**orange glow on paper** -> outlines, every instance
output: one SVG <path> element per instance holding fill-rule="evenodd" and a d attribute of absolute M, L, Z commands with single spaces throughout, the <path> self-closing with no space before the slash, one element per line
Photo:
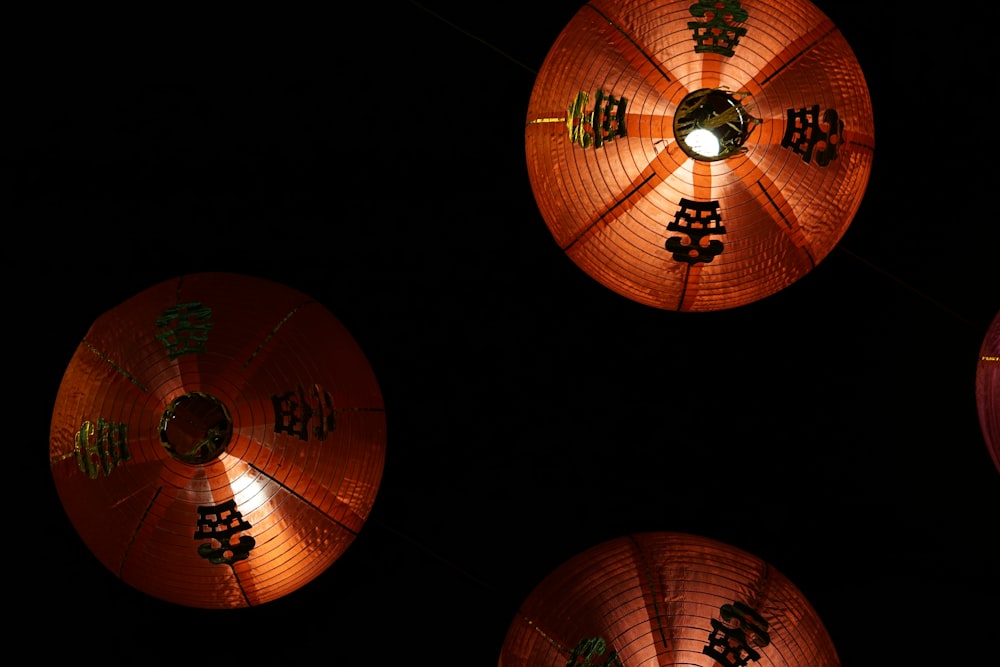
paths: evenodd
<path fill-rule="evenodd" d="M 557 37 L 535 80 L 526 116 L 525 143 L 528 173 L 538 208 L 556 243 L 585 272 L 610 289 L 643 304 L 676 311 L 707 311 L 731 308 L 759 300 L 794 283 L 816 267 L 838 243 L 857 212 L 870 176 L 874 147 L 872 110 L 865 78 L 851 48 L 833 23 L 809 0 L 756 0 L 694 3 L 690 0 L 595 0 L 584 5 Z M 693 155 L 678 133 L 704 126 L 722 134 L 731 151 L 720 156 Z M 696 104 L 695 118 L 683 114 L 706 93 L 712 93 L 715 105 Z M 704 216 L 713 218 L 706 232 L 701 227 Z"/>
<path fill-rule="evenodd" d="M 145 290 L 99 317 L 82 339 L 65 372 L 53 410 L 50 432 L 50 467 L 62 504 L 79 535 L 101 563 L 130 586 L 162 600 L 191 607 L 226 609 L 259 605 L 291 593 L 321 574 L 347 549 L 362 528 L 372 508 L 383 472 L 386 433 L 384 407 L 377 381 L 360 347 L 340 322 L 319 303 L 296 290 L 266 280 L 225 273 L 183 275 Z"/>
<path fill-rule="evenodd" d="M 591 548 L 563 563 L 537 585 L 520 607 L 503 641 L 498 667 L 564 667 L 568 665 L 646 665 L 698 667 L 765 665 L 772 667 L 839 667 L 840 661 L 831 639 L 813 607 L 793 583 L 765 561 L 741 550 L 710 539 L 681 533 L 649 532 L 614 539 Z"/>

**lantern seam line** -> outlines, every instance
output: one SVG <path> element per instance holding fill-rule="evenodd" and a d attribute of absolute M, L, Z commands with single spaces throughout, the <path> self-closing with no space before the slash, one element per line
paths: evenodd
<path fill-rule="evenodd" d="M 657 630 L 661 636 L 661 640 L 665 648 L 669 649 L 671 644 L 666 635 L 665 630 L 665 625 L 662 620 L 655 581 L 650 564 L 645 551 L 639 543 L 635 535 L 628 535 L 629 539 L 634 545 L 637 551 L 647 578 L 653 604 L 654 613 L 656 620 Z"/>
<path fill-rule="evenodd" d="M 788 228 L 791 229 L 791 226 L 786 216 L 771 196 L 759 179 L 756 183 L 768 201 Z M 802 251 L 808 259 L 812 268 L 815 269 L 816 265 L 816 262 L 809 248 L 800 244 L 798 247 Z"/>
<path fill-rule="evenodd" d="M 612 212 L 624 203 L 642 187 L 654 178 L 657 174 L 653 172 L 625 195 L 618 200 L 595 220 L 580 231 L 572 241 L 562 249 L 566 252 L 581 239 L 590 233 L 593 228 L 601 222 Z"/>
<path fill-rule="evenodd" d="M 585 7 L 590 9 L 596 13 L 631 43 L 653 67 L 658 72 L 662 75 L 667 82 L 672 82 L 670 76 L 661 68 L 660 64 L 653 60 L 639 44 L 622 28 L 594 6 L 588 3 Z"/>
<path fill-rule="evenodd" d="M 359 536 L 359 531 L 353 529 L 332 516 L 313 503 L 298 492 L 255 465 L 248 462 L 247 466 L 262 476 L 274 482 L 293 496 L 301 500 L 304 504 L 335 523 L 335 524 L 348 532 L 355 537 Z M 331 493 L 339 507 L 345 508 L 349 511 L 351 515 L 357 517 L 363 526 L 366 519 L 357 513 L 349 504 L 342 501 L 337 498 L 335 493 Z"/>
<path fill-rule="evenodd" d="M 799 59 L 806 53 L 838 30 L 834 24 L 828 31 L 806 46 L 790 59 L 760 82 L 760 88 L 763 89 L 768 82 Z"/>
<path fill-rule="evenodd" d="M 138 520 L 126 547 L 122 553 L 119 568 L 118 577 L 124 581 L 124 571 L 125 565 L 128 560 L 128 555 L 131 549 L 134 544 L 139 531 L 143 526 L 163 488 L 161 484 L 156 490 L 142 515 Z"/>
<path fill-rule="evenodd" d="M 122 367 L 99 351 L 88 341 L 84 340 L 83 343 L 93 354 L 113 368 L 118 373 L 127 379 L 144 392 L 149 392 L 148 388 L 144 386 L 141 382 Z"/>
<path fill-rule="evenodd" d="M 243 363 L 243 369 L 246 369 L 264 347 L 284 324 L 302 308 L 314 302 L 313 300 L 308 300 L 302 304 L 298 305 L 286 314 L 264 338 L 251 354 L 249 358 Z"/>

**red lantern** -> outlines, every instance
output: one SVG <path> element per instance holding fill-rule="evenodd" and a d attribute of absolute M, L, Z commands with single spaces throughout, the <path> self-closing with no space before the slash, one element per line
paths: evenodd
<path fill-rule="evenodd" d="M 584 5 L 558 36 L 541 67 L 530 98 L 526 128 L 526 152 L 529 177 L 539 209 L 556 242 L 581 269 L 607 287 L 637 302 L 669 310 L 706 311 L 730 308 L 756 301 L 783 289 L 807 274 L 837 245 L 859 208 L 872 166 L 874 139 L 871 103 L 862 70 L 846 40 L 827 16 L 807 0 L 595 0 Z"/>
<path fill-rule="evenodd" d="M 74 353 L 59 387 L 50 429 L 50 465 L 60 499 L 74 527 L 95 557 L 124 582 L 152 596 L 184 606 L 221 609 L 259 605 L 288 594 L 317 577 L 345 551 L 360 531 L 373 505 L 383 471 L 386 430 L 383 400 L 371 367 L 353 337 L 320 303 L 289 287 L 261 279 L 225 273 L 184 275 L 145 290 L 97 318 Z"/>
<path fill-rule="evenodd" d="M 840 662 L 831 639 L 815 610 L 791 581 L 762 560 L 739 549 L 705 538 L 681 533 L 651 532 L 617 538 L 591 548 L 559 566 L 531 592 L 508 630 L 498 663 L 500 667 L 563 667 L 569 665 L 635 666 L 642 665 L 705 667 L 759 665 L 763 667 L 836 667 Z"/>
<path fill-rule="evenodd" d="M 978 414 L 983 435 L 998 471 L 1000 471 L 1000 312 L 998 312 L 987 331 L 981 346 L 976 375 L 976 393 Z"/>

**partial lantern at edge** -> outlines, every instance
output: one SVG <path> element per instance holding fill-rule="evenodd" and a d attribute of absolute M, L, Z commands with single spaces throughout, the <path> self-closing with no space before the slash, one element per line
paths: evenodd
<path fill-rule="evenodd" d="M 812 605 L 789 579 L 761 559 L 735 547 L 700 536 L 670 532 L 648 532 L 613 539 L 586 550 L 560 565 L 527 596 L 508 630 L 501 648 L 498 667 L 566 667 L 570 665 L 635 666 L 644 665 L 704 667 L 759 665 L 763 667 L 839 667 L 840 661 L 831 638 Z"/>
<path fill-rule="evenodd" d="M 299 589 L 325 571 L 354 541 L 371 511 L 383 473 L 386 433 L 383 401 L 374 373 L 356 340 L 321 303 L 289 287 L 260 278 L 224 273 L 187 274 L 146 289 L 96 319 L 75 351 L 58 390 L 50 428 L 50 465 L 58 494 L 73 526 L 98 560 L 125 583 L 156 598 L 188 607 L 226 609 L 261 605 Z"/>
<path fill-rule="evenodd" d="M 539 70 L 529 101 L 525 138 L 528 173 L 539 211 L 560 248 L 587 274 L 615 292 L 646 305 L 677 311 L 715 311 L 751 303 L 782 290 L 812 271 L 838 243 L 859 209 L 870 176 L 874 150 L 874 129 L 869 91 L 858 60 L 840 30 L 809 0 L 594 0 L 583 6 L 559 34 Z"/>
<path fill-rule="evenodd" d="M 1000 471 L 1000 312 L 997 312 L 985 335 L 981 346 L 976 373 L 976 394 L 978 414 L 983 436 L 997 470 Z"/>

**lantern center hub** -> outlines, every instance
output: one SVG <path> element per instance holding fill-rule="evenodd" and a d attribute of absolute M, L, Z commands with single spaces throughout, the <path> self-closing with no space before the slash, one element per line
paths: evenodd
<path fill-rule="evenodd" d="M 692 92 L 682 100 L 674 117 L 673 126 L 675 137 L 686 154 L 697 160 L 712 161 L 723 159 L 744 151 L 743 144 L 759 120 L 750 115 L 742 103 L 743 96 L 735 95 L 724 90 L 707 88 Z"/>
<path fill-rule="evenodd" d="M 161 443 L 174 459 L 191 464 L 203 464 L 216 458 L 227 448 L 232 436 L 232 421 L 229 413 L 223 403 L 213 396 L 200 392 L 192 392 L 175 398 L 165 410 L 161 418 L 159 428 Z"/>

